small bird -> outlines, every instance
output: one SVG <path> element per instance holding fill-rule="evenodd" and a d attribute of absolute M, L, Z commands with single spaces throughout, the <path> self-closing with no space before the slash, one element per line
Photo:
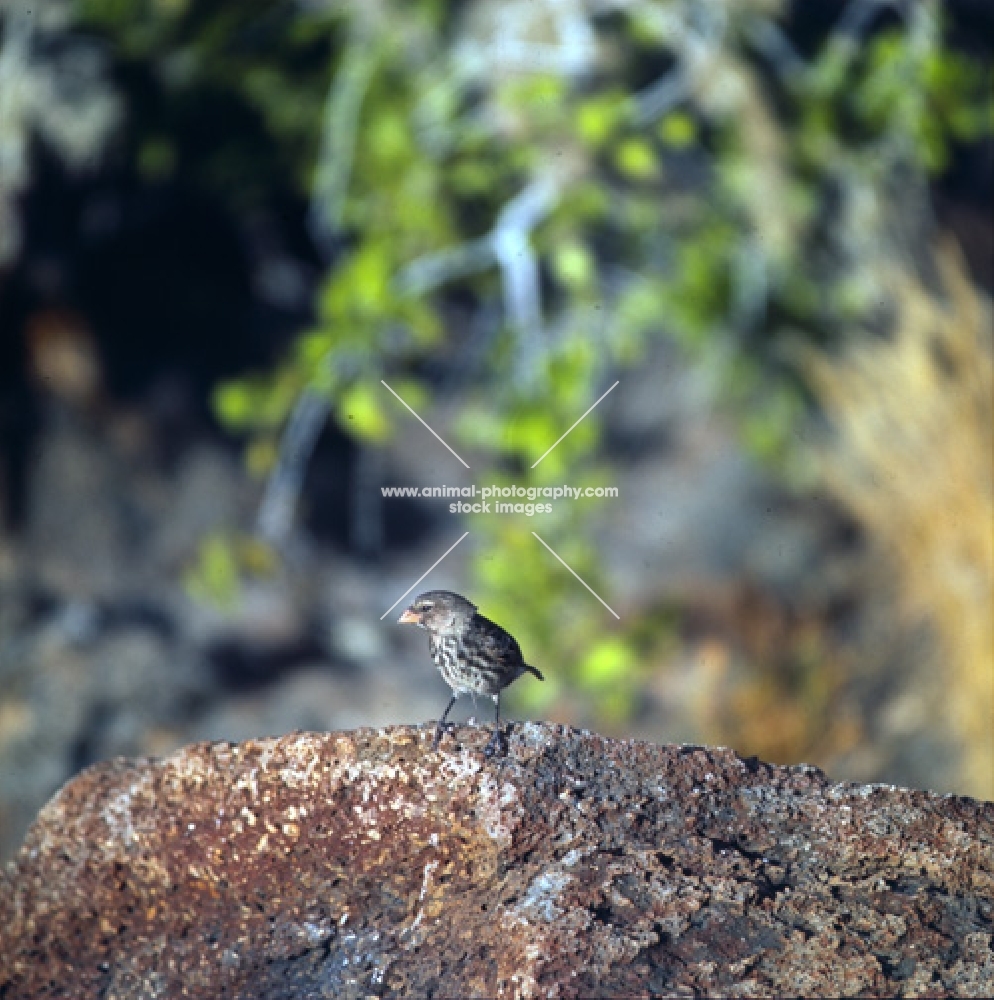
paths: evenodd
<path fill-rule="evenodd" d="M 460 694 L 484 694 L 492 697 L 495 704 L 495 730 L 485 749 L 486 756 L 507 753 L 507 743 L 500 726 L 500 691 L 526 672 L 544 680 L 540 671 L 524 662 L 518 642 L 501 627 L 478 613 L 475 605 L 460 595 L 450 591 L 437 590 L 424 593 L 417 597 L 398 619 L 399 623 L 415 624 L 429 632 L 429 650 L 436 666 L 453 693 L 435 732 L 433 748 L 437 748 L 446 726 L 446 718 Z"/>

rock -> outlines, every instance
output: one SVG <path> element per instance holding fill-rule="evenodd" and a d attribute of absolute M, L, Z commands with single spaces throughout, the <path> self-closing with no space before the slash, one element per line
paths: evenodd
<path fill-rule="evenodd" d="M 41 812 L 0 881 L 0 998 L 153 998 L 547 997 L 764 996 L 989 996 L 994 994 L 994 804 L 889 787 L 833 784 L 814 768 L 777 768 L 718 749 L 614 741 L 551 725 L 515 726 L 508 758 L 495 762 L 482 755 L 489 730 L 461 726 L 433 753 L 429 726 L 290 736 L 232 744 L 194 744 L 163 760 L 117 760 L 91 767 L 66 785 Z"/>

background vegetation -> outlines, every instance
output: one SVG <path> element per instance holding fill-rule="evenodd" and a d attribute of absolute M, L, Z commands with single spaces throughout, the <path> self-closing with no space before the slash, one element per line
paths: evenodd
<path fill-rule="evenodd" d="M 7 260 L 16 258 L 16 200 L 28 184 L 31 142 L 75 169 L 99 154 L 134 185 L 182 185 L 238 219 L 295 218 L 279 238 L 297 244 L 315 293 L 280 329 L 261 338 L 253 370 L 231 378 L 221 362 L 202 386 L 222 424 L 243 443 L 246 466 L 266 484 L 254 539 L 223 531 L 208 538 L 186 566 L 187 585 L 204 600 L 235 602 L 244 579 L 271 572 L 299 541 L 298 496 L 328 420 L 380 469 L 408 415 L 379 386 L 384 378 L 470 461 L 475 483 L 609 484 L 618 468 L 598 410 L 533 470 L 531 465 L 613 381 L 649 364 L 661 342 L 694 372 L 752 456 L 799 498 L 829 494 L 850 516 L 880 574 L 859 584 L 857 599 L 882 605 L 897 629 L 922 628 L 932 638 L 920 669 L 947 688 L 942 717 L 961 747 L 960 789 L 994 797 L 991 435 L 989 307 L 954 248 L 943 248 L 930 193 L 964 149 L 981 142 L 992 126 L 989 66 L 949 43 L 947 14 L 938 2 L 789 5 L 778 0 L 502 0 L 501 4 L 412 0 L 358 2 L 77 0 L 30 13 L 7 9 L 0 91 L 6 166 L 0 196 Z M 520 691 L 525 710 L 627 731 L 654 676 L 674 670 L 673 649 L 685 640 L 685 599 L 655 592 L 651 569 L 615 624 L 529 534 L 533 528 L 602 595 L 612 592 L 597 541 L 611 504 L 560 504 L 544 519 L 473 517 L 472 593 L 492 617 L 509 623 L 552 680 Z M 885 667 L 814 614 L 762 631 L 763 608 L 745 608 L 747 639 L 703 648 L 685 709 L 700 737 L 775 759 L 831 762 L 871 737 L 862 684 Z"/>

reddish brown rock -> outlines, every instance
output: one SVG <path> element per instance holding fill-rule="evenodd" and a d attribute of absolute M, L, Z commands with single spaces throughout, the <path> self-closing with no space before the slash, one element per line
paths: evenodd
<path fill-rule="evenodd" d="M 162 761 L 116 761 L 91 768 L 69 783 L 40 813 L 17 858 L 0 878 L 0 998 L 347 998 L 351 997 L 994 996 L 994 804 L 885 787 L 833 784 L 813 768 L 779 768 L 741 759 L 731 751 L 614 741 L 546 725 L 516 727 L 505 762 L 489 762 L 481 752 L 489 732 L 463 727 L 431 753 L 431 729 L 406 728 L 192 746 Z"/>

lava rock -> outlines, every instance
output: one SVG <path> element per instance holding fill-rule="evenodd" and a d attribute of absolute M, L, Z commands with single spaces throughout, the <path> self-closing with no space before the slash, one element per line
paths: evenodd
<path fill-rule="evenodd" d="M 461 726 L 431 752 L 432 726 L 192 745 L 162 760 L 117 760 L 92 766 L 68 783 L 41 811 L 14 862 L 0 876 L 0 998 L 140 998 L 560 997 L 753 996 L 994 996 L 994 804 L 885 786 L 834 784 L 813 767 L 782 768 L 740 758 L 731 750 L 615 741 L 555 725 L 514 726 L 508 757 L 492 762 L 482 753 L 490 730 Z"/>

